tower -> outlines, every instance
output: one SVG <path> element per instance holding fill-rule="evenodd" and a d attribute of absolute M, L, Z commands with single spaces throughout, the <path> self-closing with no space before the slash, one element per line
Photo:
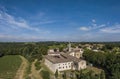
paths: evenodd
<path fill-rule="evenodd" d="M 69 42 L 68 47 L 69 53 L 71 50 L 71 43 Z"/>

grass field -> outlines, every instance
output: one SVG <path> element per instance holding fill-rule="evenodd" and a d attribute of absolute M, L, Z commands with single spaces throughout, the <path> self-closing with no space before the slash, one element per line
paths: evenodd
<path fill-rule="evenodd" d="M 9 55 L 9 56 L 0 57 L 0 79 L 13 79 L 17 71 L 20 66 L 22 61 L 20 57 L 18 55 L 14 55 L 14 56 Z"/>

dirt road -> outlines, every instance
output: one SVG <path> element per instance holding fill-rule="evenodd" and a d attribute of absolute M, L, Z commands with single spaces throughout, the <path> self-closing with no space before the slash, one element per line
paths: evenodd
<path fill-rule="evenodd" d="M 19 57 L 22 59 L 22 62 L 19 69 L 18 70 L 15 77 L 13 78 L 16 79 L 24 79 L 24 74 L 25 76 L 26 69 L 28 66 L 28 61 L 22 56 Z"/>
<path fill-rule="evenodd" d="M 37 60 L 36 60 L 32 63 L 31 70 L 31 76 L 36 79 L 42 79 L 41 74 L 40 76 L 39 71 L 36 70 L 35 65 L 34 65 Z"/>

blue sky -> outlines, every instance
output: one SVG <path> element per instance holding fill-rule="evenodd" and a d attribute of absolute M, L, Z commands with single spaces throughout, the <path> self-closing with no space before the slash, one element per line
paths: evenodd
<path fill-rule="evenodd" d="M 120 1 L 118 0 L 0 0 L 0 41 L 120 41 Z"/>

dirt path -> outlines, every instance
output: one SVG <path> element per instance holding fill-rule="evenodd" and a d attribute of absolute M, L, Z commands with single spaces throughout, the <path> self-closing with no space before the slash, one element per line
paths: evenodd
<path fill-rule="evenodd" d="M 22 60 L 22 62 L 19 69 L 18 70 L 15 77 L 13 78 L 16 79 L 24 79 L 24 74 L 25 76 L 26 69 L 28 66 L 28 62 L 24 57 L 20 56 L 20 57 Z"/>
<path fill-rule="evenodd" d="M 34 65 L 37 60 L 36 60 L 32 63 L 31 70 L 31 78 L 34 79 L 42 79 L 41 74 L 40 76 L 39 71 L 36 70 L 35 65 Z"/>

